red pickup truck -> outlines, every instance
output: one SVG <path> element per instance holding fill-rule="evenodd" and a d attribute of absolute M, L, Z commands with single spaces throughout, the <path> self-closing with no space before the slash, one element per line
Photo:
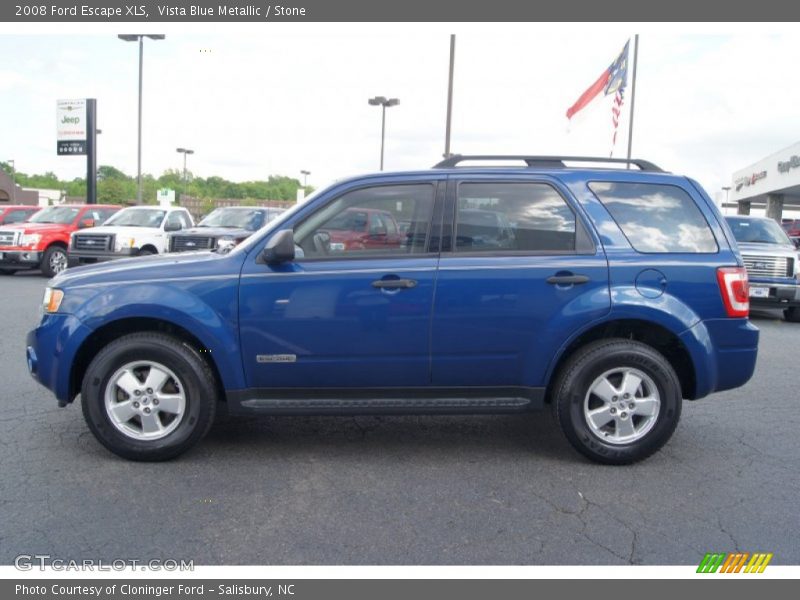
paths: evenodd
<path fill-rule="evenodd" d="M 400 247 L 405 239 L 393 215 L 387 211 L 376 209 L 353 207 L 345 210 L 324 225 L 320 230 L 327 232 L 330 237 L 329 248 L 332 253 L 364 250 L 384 249 L 388 247 Z"/>
<path fill-rule="evenodd" d="M 41 269 L 42 274 L 50 278 L 67 268 L 67 251 L 71 233 L 79 229 L 91 227 L 101 224 L 122 207 L 113 205 L 95 205 L 63 205 L 47 207 L 38 212 L 27 222 L 6 226 L 0 225 L 0 274 L 7 275 L 23 269 Z"/>

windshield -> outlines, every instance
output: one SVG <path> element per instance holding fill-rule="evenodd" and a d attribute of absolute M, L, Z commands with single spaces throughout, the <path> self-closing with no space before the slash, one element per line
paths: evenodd
<path fill-rule="evenodd" d="M 138 227 L 159 228 L 166 214 L 166 210 L 154 209 L 131 208 L 129 209 L 124 209 L 114 215 L 103 224 L 106 226 L 121 226 Z"/>
<path fill-rule="evenodd" d="M 787 244 L 792 244 L 785 232 L 776 222 L 771 219 L 758 219 L 728 218 L 727 220 L 737 242 L 744 243 Z"/>
<path fill-rule="evenodd" d="M 80 209 L 76 207 L 53 206 L 42 210 L 32 217 L 28 222 L 35 223 L 71 224 L 75 218 Z"/>
<path fill-rule="evenodd" d="M 260 228 L 264 223 L 264 212 L 256 209 L 226 208 L 218 208 L 213 211 L 202 220 L 197 227 L 211 227 L 234 228 L 245 229 L 250 231 L 254 231 Z"/>

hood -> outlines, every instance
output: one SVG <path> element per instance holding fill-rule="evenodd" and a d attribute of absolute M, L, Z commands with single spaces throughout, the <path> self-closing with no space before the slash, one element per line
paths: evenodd
<path fill-rule="evenodd" d="M 7 225 L 0 225 L 0 229 L 5 230 L 23 231 L 25 233 L 37 233 L 60 232 L 73 228 L 72 224 L 33 223 L 17 223 L 19 224 Z"/>
<path fill-rule="evenodd" d="M 175 237 L 186 236 L 198 236 L 218 238 L 228 236 L 239 239 L 248 237 L 254 233 L 254 231 L 238 228 L 216 227 L 195 227 L 186 229 L 170 234 Z"/>
<path fill-rule="evenodd" d="M 112 225 L 108 226 L 101 226 L 80 230 L 79 233 L 84 234 L 94 234 L 105 235 L 112 234 L 133 237 L 145 235 L 151 236 L 155 233 L 162 233 L 160 229 L 145 227 L 117 226 Z"/>
<path fill-rule="evenodd" d="M 208 251 L 188 253 L 153 255 L 123 259 L 70 268 L 55 277 L 49 285 L 64 288 L 76 285 L 142 282 L 143 283 L 163 278 L 174 279 L 184 276 L 189 277 L 213 276 L 219 273 L 218 263 L 223 268 L 221 261 L 227 260 L 227 255 L 222 255 Z"/>
<path fill-rule="evenodd" d="M 772 254 L 781 255 L 790 254 L 796 259 L 799 250 L 792 244 L 753 243 L 751 242 L 737 242 L 739 248 L 742 253 L 763 254 Z"/>

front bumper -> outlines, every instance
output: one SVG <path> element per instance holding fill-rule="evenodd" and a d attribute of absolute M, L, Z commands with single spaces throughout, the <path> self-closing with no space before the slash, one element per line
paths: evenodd
<path fill-rule="evenodd" d="M 76 251 L 70 250 L 68 253 L 68 266 L 73 267 L 81 265 L 93 264 L 101 262 L 105 262 L 113 260 L 133 257 L 138 254 L 138 248 L 125 248 L 119 251 Z"/>
<path fill-rule="evenodd" d="M 44 315 L 39 325 L 27 334 L 26 343 L 26 360 L 29 372 L 34 379 L 54 393 L 60 405 L 65 405 L 73 400 L 71 380 L 71 372 L 78 350 L 92 331 L 73 315 L 57 313 Z"/>
<path fill-rule="evenodd" d="M 35 250 L 0 250 L 0 268 L 15 268 L 19 269 L 36 268 L 41 262 L 43 253 Z"/>
<path fill-rule="evenodd" d="M 800 285 L 792 284 L 782 284 L 756 281 L 751 280 L 750 283 L 751 292 L 750 301 L 751 306 L 765 308 L 784 308 L 796 306 L 800 306 Z M 753 296 L 753 288 L 767 289 L 767 296 Z"/>

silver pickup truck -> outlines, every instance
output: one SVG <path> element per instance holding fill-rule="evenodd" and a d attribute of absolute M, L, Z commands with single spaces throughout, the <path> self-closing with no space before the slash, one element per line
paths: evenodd
<path fill-rule="evenodd" d="M 785 320 L 800 323 L 800 270 L 798 250 L 778 223 L 770 218 L 746 216 L 727 216 L 726 220 L 732 230 L 741 252 L 748 275 L 750 286 L 750 302 L 752 307 L 783 309 Z"/>

